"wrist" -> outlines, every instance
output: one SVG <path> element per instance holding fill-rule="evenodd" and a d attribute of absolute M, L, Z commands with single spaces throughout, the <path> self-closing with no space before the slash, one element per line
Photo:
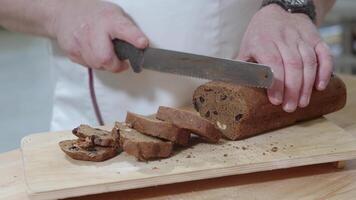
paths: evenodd
<path fill-rule="evenodd" d="M 314 3 L 313 0 L 263 0 L 261 8 L 262 7 L 263 7 L 271 5 L 276 5 L 278 6 L 287 12 L 291 13 L 304 14 L 310 18 L 315 24 L 316 20 L 316 8 Z"/>

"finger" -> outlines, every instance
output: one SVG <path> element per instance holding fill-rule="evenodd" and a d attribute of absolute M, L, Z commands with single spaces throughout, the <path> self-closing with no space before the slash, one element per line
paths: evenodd
<path fill-rule="evenodd" d="M 136 47 L 139 48 L 144 48 L 148 46 L 148 40 L 147 38 L 141 30 L 132 22 L 129 19 L 125 18 L 121 18 L 115 22 L 111 28 L 112 28 L 111 33 L 111 37 L 112 39 L 117 38 L 125 41 L 130 43 Z"/>
<path fill-rule="evenodd" d="M 130 65 L 128 60 L 124 60 L 126 61 L 121 61 L 121 69 L 122 71 L 126 70 L 130 68 Z M 120 70 L 119 72 L 121 72 Z"/>
<path fill-rule="evenodd" d="M 305 42 L 301 41 L 298 45 L 298 49 L 302 59 L 303 65 L 303 81 L 301 90 L 300 95 L 299 103 L 299 107 L 305 107 L 309 104 L 310 98 L 313 88 L 315 82 L 315 78 L 317 69 L 317 60 L 315 52 L 313 48 Z"/>
<path fill-rule="evenodd" d="M 333 67 L 333 65 L 332 56 L 329 48 L 325 42 L 320 42 L 316 45 L 315 50 L 319 66 L 318 66 L 316 85 L 315 85 L 318 90 L 324 90 L 328 84 L 332 73 Z"/>
<path fill-rule="evenodd" d="M 277 47 L 274 43 L 270 42 L 261 44 L 256 47 L 252 50 L 251 56 L 248 56 L 242 52 L 240 53 L 238 58 L 247 61 L 253 59 L 259 63 L 264 64 L 271 67 L 274 75 L 274 79 L 271 88 L 267 90 L 268 96 L 271 103 L 275 105 L 279 105 L 283 102 L 284 84 L 284 71 L 282 58 L 280 53 Z"/>
<path fill-rule="evenodd" d="M 93 52 L 95 61 L 94 61 L 96 66 L 100 66 L 104 68 L 105 70 L 116 73 L 124 70 L 122 62 L 116 56 L 114 51 L 112 42 L 108 34 L 105 30 L 100 30 L 96 29 L 92 35 L 90 42 L 91 43 L 90 47 L 92 52 Z"/>
<path fill-rule="evenodd" d="M 101 69 L 102 67 L 96 61 L 91 42 L 92 34 L 93 34 L 88 24 L 86 24 L 79 28 L 81 29 L 75 36 L 78 42 L 78 44 L 80 51 L 79 51 L 81 55 L 82 58 L 86 64 L 88 66 L 95 69 Z"/>
<path fill-rule="evenodd" d="M 84 61 L 90 68 L 98 69 L 102 69 L 102 68 L 96 61 L 94 57 L 94 53 L 93 53 L 89 43 L 89 41 L 82 41 L 81 44 L 82 47 L 81 54 Z"/>
<path fill-rule="evenodd" d="M 69 43 L 68 48 L 65 49 L 66 54 L 69 59 L 73 62 L 79 64 L 83 66 L 88 67 L 88 66 L 87 62 L 86 64 L 81 54 L 80 49 L 80 44 L 77 38 L 76 37 L 71 41 Z"/>
<path fill-rule="evenodd" d="M 85 67 L 89 67 L 88 66 L 85 62 L 81 56 L 82 55 L 78 55 L 74 57 L 70 55 L 68 55 L 69 59 L 73 62 L 81 65 Z"/>
<path fill-rule="evenodd" d="M 303 76 L 303 65 L 301 57 L 299 53 L 297 45 L 293 46 L 292 45 L 288 46 L 282 43 L 278 45 L 279 50 L 282 56 L 284 66 L 285 76 L 284 96 L 283 109 L 287 112 L 294 112 L 296 109 L 298 104 L 300 92 L 302 84 Z"/>

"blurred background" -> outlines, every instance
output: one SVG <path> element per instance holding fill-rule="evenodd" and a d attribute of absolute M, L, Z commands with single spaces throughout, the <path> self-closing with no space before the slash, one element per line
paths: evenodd
<path fill-rule="evenodd" d="M 53 83 L 53 78 L 48 55 L 49 41 L 39 38 L 8 32 L 0 28 L 0 133 L 1 137 L 0 142 L 0 153 L 14 149 L 19 147 L 21 138 L 31 133 L 48 131 L 51 114 Z M 356 0 L 338 0 L 332 11 L 328 16 L 324 24 L 320 29 L 321 34 L 330 46 L 335 57 L 335 71 L 343 73 L 356 74 Z"/>

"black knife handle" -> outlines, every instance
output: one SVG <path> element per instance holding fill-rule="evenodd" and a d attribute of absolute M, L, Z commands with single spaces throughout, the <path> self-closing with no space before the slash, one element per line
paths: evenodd
<path fill-rule="evenodd" d="M 142 67 L 144 55 L 144 51 L 143 49 L 139 49 L 135 47 L 131 44 L 122 40 L 118 39 L 114 39 L 113 41 L 114 47 L 115 52 L 117 56 L 120 60 L 129 60 L 134 72 L 138 73 L 142 71 Z"/>

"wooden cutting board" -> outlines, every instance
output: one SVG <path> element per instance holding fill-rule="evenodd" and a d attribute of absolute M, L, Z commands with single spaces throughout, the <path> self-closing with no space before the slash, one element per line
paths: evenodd
<path fill-rule="evenodd" d="M 124 153 L 106 162 L 96 163 L 71 160 L 61 151 L 58 145 L 58 141 L 74 138 L 70 131 L 34 134 L 23 138 L 21 146 L 25 175 L 25 179 L 30 199 L 54 199 L 123 190 L 187 181 L 262 171 L 343 160 L 356 159 L 356 141 L 353 136 L 324 118 L 320 118 L 312 121 L 306 122 L 251 138 L 239 141 L 221 141 L 219 145 L 196 143 L 197 139 L 193 141 L 194 145 L 190 148 L 180 149 L 171 158 L 158 161 L 144 162 L 138 162 L 132 157 Z"/>

